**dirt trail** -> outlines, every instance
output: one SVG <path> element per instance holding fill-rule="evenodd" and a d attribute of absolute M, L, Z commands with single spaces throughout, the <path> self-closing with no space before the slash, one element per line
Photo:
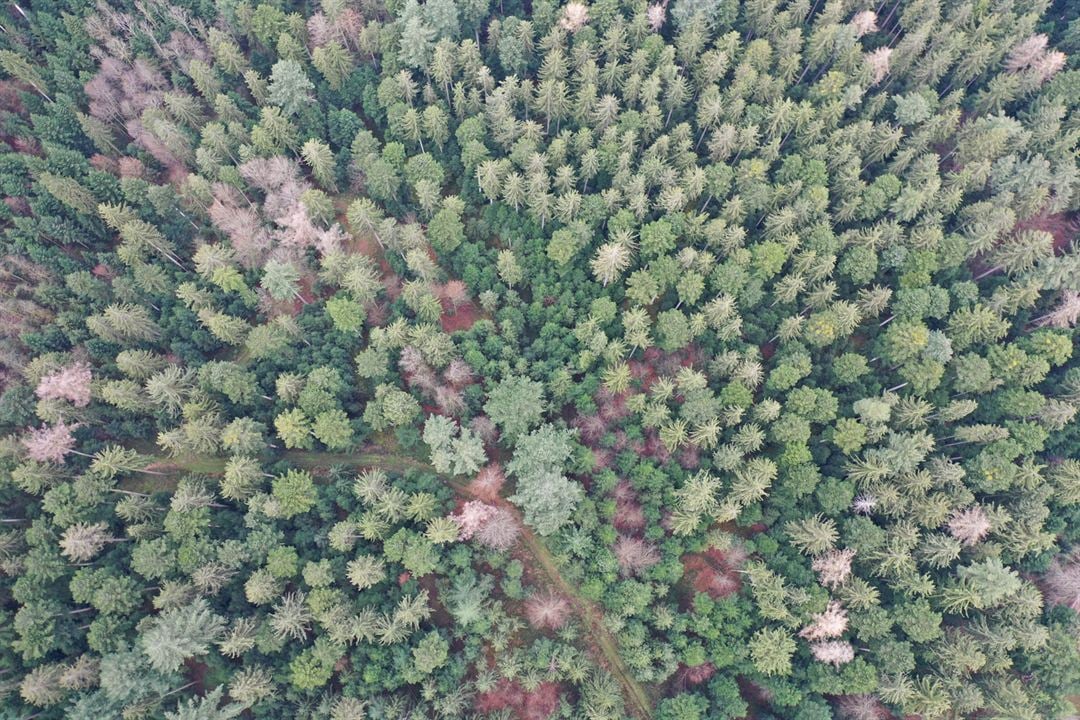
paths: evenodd
<path fill-rule="evenodd" d="M 522 541 L 551 581 L 561 593 L 570 599 L 582 620 L 587 633 L 585 641 L 599 650 L 608 663 L 610 670 L 622 685 L 629 709 L 639 718 L 652 719 L 652 703 L 647 692 L 633 677 L 619 654 L 617 641 L 603 622 L 602 611 L 592 602 L 580 596 L 577 592 L 561 575 L 553 557 L 545 544 L 523 525 Z"/>
<path fill-rule="evenodd" d="M 650 720 L 653 716 L 652 703 L 647 692 L 633 677 L 619 654 L 617 641 L 604 624 L 602 611 L 595 603 L 581 596 L 562 575 L 554 557 L 544 543 L 524 522 L 518 509 L 501 497 L 498 502 L 512 513 L 521 528 L 520 542 L 554 588 L 571 601 L 585 628 L 584 641 L 604 658 L 609 669 L 621 684 L 628 707 L 634 716 L 643 720 Z M 364 467 L 380 467 L 393 470 L 418 469 L 434 472 L 429 464 L 404 455 L 383 453 L 372 447 L 365 447 L 360 453 L 338 453 L 292 450 L 283 453 L 282 458 L 292 465 L 306 469 L 323 468 L 335 465 L 350 465 Z M 215 475 L 224 471 L 225 460 L 219 457 L 201 456 L 184 456 L 175 458 L 162 458 L 147 468 L 168 476 L 191 472 Z M 464 484 L 449 479 L 447 483 L 463 496 L 473 497 Z M 152 476 L 147 481 L 160 483 L 163 477 Z M 134 448 L 149 455 L 150 446 Z"/>
<path fill-rule="evenodd" d="M 410 457 L 398 455 L 390 455 L 375 451 L 352 453 L 340 453 L 298 450 L 285 450 L 279 458 L 296 467 L 306 469 L 327 468 L 337 465 L 366 466 L 376 466 L 391 470 L 402 471 L 409 469 L 417 469 L 435 472 L 428 464 Z M 190 455 L 168 458 L 158 458 L 154 454 L 154 446 L 149 443 L 131 443 L 130 447 L 147 456 L 157 459 L 145 469 L 166 475 L 191 473 L 212 474 L 220 474 L 224 472 L 226 461 L 224 457 L 196 455 Z M 147 482 L 155 482 L 152 478 Z"/>
<path fill-rule="evenodd" d="M 564 578 L 558 568 L 556 560 L 544 543 L 524 522 L 518 509 L 504 499 L 498 498 L 498 504 L 512 512 L 521 530 L 520 542 L 536 562 L 554 588 L 571 602 L 582 621 L 586 634 L 583 640 L 602 655 L 607 662 L 609 669 L 622 685 L 626 702 L 635 717 L 649 719 L 653 717 L 652 703 L 647 692 L 632 676 L 619 654 L 617 641 L 604 624 L 602 612 L 594 603 L 580 595 Z M 465 485 L 455 481 L 448 481 L 461 495 L 473 497 Z"/>

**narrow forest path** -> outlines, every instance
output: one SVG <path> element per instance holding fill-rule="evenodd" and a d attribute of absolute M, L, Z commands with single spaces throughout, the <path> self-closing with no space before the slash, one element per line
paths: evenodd
<path fill-rule="evenodd" d="M 646 689 L 635 680 L 619 653 L 617 640 L 603 622 L 603 612 L 595 603 L 584 597 L 563 577 L 554 556 L 543 541 L 525 523 L 518 508 L 500 497 L 498 503 L 512 513 L 521 529 L 520 540 L 522 546 L 535 562 L 553 588 L 568 599 L 581 620 L 585 633 L 582 640 L 602 658 L 622 687 L 627 706 L 634 716 L 643 720 L 652 720 L 653 704 Z M 348 465 L 358 467 L 376 467 L 399 471 L 415 469 L 436 473 L 429 464 L 406 455 L 382 452 L 369 446 L 356 453 L 340 453 L 294 450 L 286 450 L 280 457 L 293 466 L 305 469 L 327 468 L 336 465 Z M 193 455 L 158 459 L 147 468 L 167 476 L 186 473 L 220 474 L 224 472 L 225 458 Z M 464 483 L 443 478 L 460 495 L 474 499 Z M 151 456 L 149 450 L 153 446 L 141 444 L 133 449 Z M 147 479 L 147 484 L 161 483 L 161 475 L 141 477 Z"/>
<path fill-rule="evenodd" d="M 635 716 L 646 719 L 652 719 L 652 702 L 646 690 L 634 679 L 619 652 L 617 640 L 603 622 L 602 610 L 593 602 L 581 596 L 562 576 L 549 549 L 529 528 L 523 525 L 522 542 L 560 593 L 570 599 L 583 623 L 586 633 L 585 642 L 599 650 L 609 665 L 609 669 L 622 685 L 628 706 Z"/>
<path fill-rule="evenodd" d="M 609 669 L 623 687 L 623 694 L 634 716 L 648 720 L 653 717 L 652 702 L 647 692 L 633 677 L 619 654 L 617 641 L 603 622 L 603 611 L 593 602 L 583 597 L 562 575 L 555 558 L 545 544 L 525 523 L 518 509 L 503 498 L 499 498 L 497 503 L 510 511 L 521 529 L 520 542 L 542 571 L 553 588 L 570 601 L 581 620 L 586 634 L 583 640 L 606 660 Z M 462 495 L 473 497 L 465 485 L 455 481 L 449 481 L 450 485 Z"/>

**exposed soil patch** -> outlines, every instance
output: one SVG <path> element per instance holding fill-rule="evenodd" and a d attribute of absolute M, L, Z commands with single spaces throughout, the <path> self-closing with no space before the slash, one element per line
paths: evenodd
<path fill-rule="evenodd" d="M 20 93 L 33 91 L 30 87 L 23 85 L 12 80 L 4 80 L 0 82 L 0 108 L 15 115 L 24 115 L 24 107 L 21 101 Z M 0 140 L 11 144 L 11 137 L 6 135 L 0 135 Z"/>
<path fill-rule="evenodd" d="M 443 302 L 444 312 L 440 320 L 443 331 L 449 334 L 457 331 L 468 330 L 479 319 L 483 316 L 479 309 L 474 304 L 469 303 L 459 307 L 452 313 L 448 307 L 448 303 L 444 300 Z"/>
<path fill-rule="evenodd" d="M 1043 231 L 1052 235 L 1054 252 L 1060 254 L 1067 252 L 1070 246 L 1080 238 L 1080 211 L 1070 213 L 1040 214 L 1028 219 L 1018 221 L 1014 227 L 1012 234 L 1016 234 L 1028 230 Z M 983 255 L 971 259 L 967 264 L 973 276 L 989 275 L 992 268 Z"/>
<path fill-rule="evenodd" d="M 364 235 L 352 234 L 353 240 L 346 248 L 352 252 L 370 257 L 375 260 L 383 273 L 384 277 L 388 279 L 395 276 L 394 272 L 386 259 L 383 248 L 370 236 Z M 344 218 L 342 217 L 338 220 L 344 225 Z"/>
<path fill-rule="evenodd" d="M 307 304 L 314 302 L 318 299 L 313 288 L 315 281 L 315 277 L 310 274 L 304 274 L 299 278 L 296 295 L 291 298 L 287 301 L 291 306 L 291 315 L 296 316 L 302 313 Z"/>
<path fill-rule="evenodd" d="M 681 692 L 707 681 L 715 674 L 716 670 L 715 666 L 710 662 L 706 662 L 695 666 L 690 666 L 680 663 L 678 669 L 672 679 L 672 685 Z"/>
<path fill-rule="evenodd" d="M 1073 213 L 1041 214 L 1029 219 L 1018 222 L 1015 228 L 1015 232 L 1021 232 L 1027 230 L 1037 230 L 1050 233 L 1054 238 L 1054 246 L 1055 252 L 1062 253 L 1066 251 L 1071 243 L 1080 236 L 1080 213 Z"/>
<path fill-rule="evenodd" d="M 349 252 L 365 255 L 375 260 L 383 273 L 384 280 L 389 285 L 391 278 L 396 277 L 386 258 L 383 249 L 370 234 L 357 232 L 349 227 L 346 215 L 347 209 L 352 198 L 346 197 L 339 197 L 334 200 L 335 214 L 335 219 L 342 228 L 348 228 L 351 241 L 346 244 L 345 249 Z"/>
<path fill-rule="evenodd" d="M 189 657 L 184 663 L 187 677 L 193 688 L 196 695 L 205 695 L 206 691 L 206 677 L 209 668 L 205 663 L 199 662 Z"/>
<path fill-rule="evenodd" d="M 741 586 L 740 568 L 747 555 L 741 548 L 735 547 L 727 551 L 723 551 L 713 548 L 701 553 L 690 553 L 681 557 L 686 577 L 694 593 L 704 593 L 715 599 L 728 597 L 738 592 Z"/>
<path fill-rule="evenodd" d="M 737 593 L 740 587 L 740 581 L 738 575 L 716 566 L 700 554 L 689 554 L 682 558 L 685 575 L 689 580 L 693 593 L 704 593 L 715 599 L 727 597 Z"/>
<path fill-rule="evenodd" d="M 560 687 L 557 683 L 544 682 L 531 692 L 526 692 L 519 683 L 502 678 L 493 690 L 476 695 L 474 706 L 478 712 L 487 713 L 508 709 L 520 720 L 547 720 L 555 711 L 559 705 Z"/>
<path fill-rule="evenodd" d="M 453 619 L 444 605 L 441 600 L 439 591 L 436 582 L 436 576 L 432 573 L 416 579 L 419 585 L 428 592 L 429 606 L 432 610 L 432 621 L 440 627 L 449 628 L 453 626 Z"/>
<path fill-rule="evenodd" d="M 166 177 L 169 183 L 176 186 L 180 186 L 186 179 L 190 173 L 186 166 L 180 164 L 170 163 L 165 166 Z"/>

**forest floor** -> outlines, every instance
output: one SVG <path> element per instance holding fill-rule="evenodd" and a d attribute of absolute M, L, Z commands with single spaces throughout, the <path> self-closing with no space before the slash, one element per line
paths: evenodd
<path fill-rule="evenodd" d="M 522 547 L 534 562 L 534 567 L 542 571 L 553 589 L 570 601 L 585 630 L 583 639 L 595 656 L 600 657 L 622 687 L 627 706 L 635 717 L 650 720 L 653 716 L 653 701 L 646 689 L 634 679 L 619 653 L 617 640 L 604 623 L 602 610 L 595 603 L 581 595 L 563 576 L 558 567 L 558 562 L 546 545 L 524 522 L 518 508 L 500 497 L 499 503 L 513 514 L 521 530 L 520 539 Z M 280 458 L 295 467 L 312 470 L 339 465 L 362 467 L 376 467 L 399 472 L 410 469 L 423 470 L 434 473 L 434 469 L 428 464 L 407 454 L 389 453 L 369 445 L 356 452 L 344 453 L 297 450 L 286 450 Z M 225 458 L 210 456 L 189 455 L 172 458 L 159 458 L 146 468 L 151 474 L 138 473 L 123 483 L 123 489 L 141 492 L 151 492 L 174 489 L 181 476 L 186 473 L 219 474 L 224 472 Z M 448 479 L 448 484 L 461 496 L 473 498 L 465 484 Z M 132 449 L 153 457 L 155 446 L 149 442 L 133 444 Z"/>

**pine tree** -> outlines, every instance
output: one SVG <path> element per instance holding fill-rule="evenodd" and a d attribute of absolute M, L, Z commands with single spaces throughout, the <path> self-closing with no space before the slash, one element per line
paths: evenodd
<path fill-rule="evenodd" d="M 526 522 L 534 526 L 541 535 L 551 534 L 568 521 L 575 507 L 582 497 L 582 488 L 562 475 L 562 467 L 572 451 L 567 431 L 559 431 L 547 424 L 531 433 L 518 439 L 513 458 L 506 468 L 518 478 L 517 493 L 509 499 L 523 508 Z"/>
<path fill-rule="evenodd" d="M 831 549 L 838 537 L 834 520 L 817 516 L 796 521 L 792 521 L 785 525 L 785 529 L 792 543 L 804 553 L 812 555 L 819 555 Z"/>
<path fill-rule="evenodd" d="M 348 417 L 341 409 L 331 409 L 316 416 L 312 425 L 312 435 L 327 447 L 333 450 L 340 450 L 349 447 L 353 441 L 353 431 Z"/>
<path fill-rule="evenodd" d="M 524 377 L 506 377 L 494 388 L 488 394 L 484 409 L 486 413 L 499 427 L 504 438 L 511 443 L 538 423 L 541 419 L 544 407 L 544 393 L 542 384 Z"/>
<path fill-rule="evenodd" d="M 605 286 L 617 279 L 629 266 L 631 258 L 630 250 L 622 243 L 606 243 L 599 248 L 591 263 L 593 273 L 597 280 Z"/>
<path fill-rule="evenodd" d="M 295 265 L 290 262 L 272 260 L 265 263 L 263 276 L 260 281 L 260 286 L 265 290 L 276 300 L 282 301 L 293 298 L 306 302 L 299 293 L 298 286 L 300 275 Z"/>
<path fill-rule="evenodd" d="M 311 168 L 313 176 L 318 184 L 330 192 L 336 192 L 335 171 L 335 163 L 332 151 L 329 146 L 315 139 L 310 139 L 303 144 L 301 151 L 301 156 L 304 162 Z"/>
<path fill-rule="evenodd" d="M 206 655 L 210 650 L 210 646 L 224 633 L 225 620 L 212 612 L 206 600 L 200 598 L 188 605 L 166 611 L 156 618 L 140 636 L 140 644 L 152 667 L 159 672 L 170 672 L 179 669 L 185 659 L 195 656 Z"/>
<path fill-rule="evenodd" d="M 166 720 L 230 720 L 239 716 L 245 711 L 245 707 L 242 703 L 230 702 L 221 706 L 221 702 L 225 689 L 222 685 L 218 687 L 199 698 L 189 699 L 185 702 L 181 701 L 174 711 L 165 713 Z"/>
<path fill-rule="evenodd" d="M 386 576 L 385 563 L 379 558 L 366 555 L 360 555 L 347 564 L 347 576 L 349 580 L 357 589 L 362 590 L 369 588 L 382 581 Z"/>
<path fill-rule="evenodd" d="M 275 605 L 270 616 L 270 626 L 279 638 L 301 641 L 306 638 L 313 617 L 305 601 L 304 592 L 296 591 L 283 596 L 280 603 Z"/>
<path fill-rule="evenodd" d="M 312 64 L 323 76 L 331 88 L 335 90 L 341 89 L 343 82 L 353 67 L 353 61 L 346 49 L 336 41 L 331 41 L 325 45 L 315 48 L 312 52 Z"/>
<path fill-rule="evenodd" d="M 60 543 L 63 554 L 75 562 L 86 562 L 90 560 L 100 552 L 110 540 L 107 525 L 103 523 L 88 524 L 79 523 L 66 528 Z"/>
<path fill-rule="evenodd" d="M 25 675 L 19 685 L 20 695 L 25 702 L 38 707 L 46 707 L 57 704 L 64 699 L 65 693 L 61 683 L 65 669 L 63 665 L 58 663 L 51 663 L 38 666 Z"/>
<path fill-rule="evenodd" d="M 318 493 L 310 474 L 301 470 L 290 470 L 285 473 L 274 478 L 272 482 L 272 496 L 277 505 L 276 514 L 281 517 L 287 519 L 299 514 L 308 512 L 317 503 Z"/>
<path fill-rule="evenodd" d="M 307 77 L 302 66 L 298 62 L 288 59 L 282 59 L 272 66 L 267 98 L 270 102 L 280 107 L 289 116 L 297 114 L 309 99 L 309 93 L 315 87 Z"/>
<path fill-rule="evenodd" d="M 75 440 L 72 434 L 72 427 L 67 426 L 62 421 L 51 427 L 43 426 L 37 429 L 31 429 L 21 440 L 29 458 L 38 462 L 49 462 L 63 464 L 65 456 L 74 451 Z"/>
<path fill-rule="evenodd" d="M 755 669 L 764 675 L 769 676 L 778 675 L 782 676 L 792 674 L 792 664 L 791 659 L 797 647 L 794 639 L 782 628 L 767 627 L 759 630 L 750 638 L 749 647 L 751 660 Z"/>

